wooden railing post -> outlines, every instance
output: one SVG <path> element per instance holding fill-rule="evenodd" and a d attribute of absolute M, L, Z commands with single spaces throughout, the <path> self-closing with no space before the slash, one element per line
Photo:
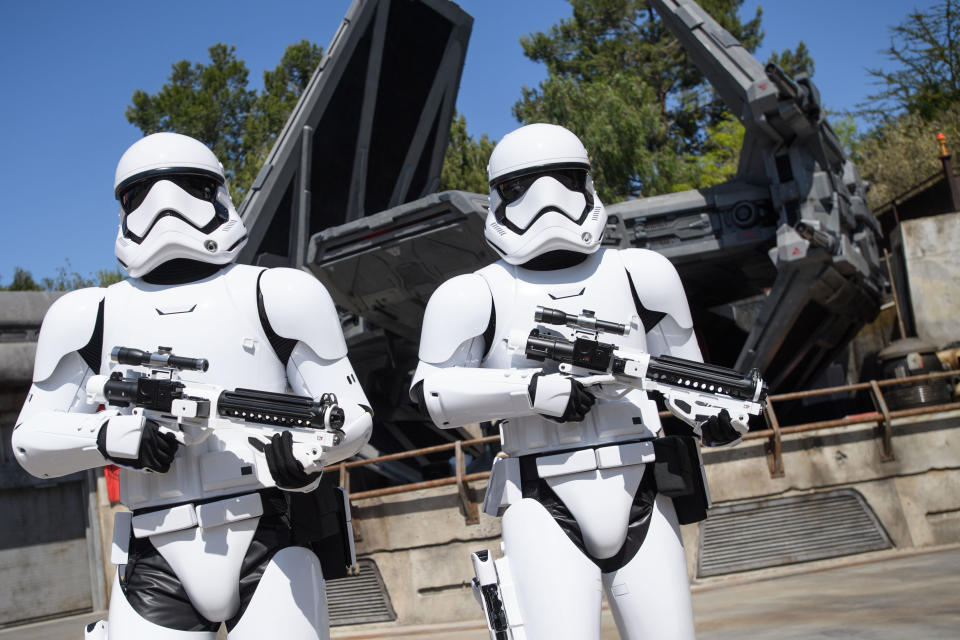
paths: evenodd
<path fill-rule="evenodd" d="M 875 406 L 882 416 L 878 422 L 881 439 L 881 461 L 887 462 L 895 460 L 895 455 L 892 443 L 892 430 L 891 417 L 879 386 L 875 380 L 870 380 L 871 393 Z"/>
<path fill-rule="evenodd" d="M 350 489 L 349 485 L 350 483 L 349 472 L 344 462 L 339 463 L 339 481 L 340 487 L 344 490 L 349 498 Z"/>
<path fill-rule="evenodd" d="M 773 403 L 772 399 L 768 397 L 763 412 L 764 418 L 768 426 L 773 432 L 765 445 L 769 471 L 771 478 L 779 478 L 784 476 L 784 472 L 782 452 L 782 441 L 780 427 L 778 420 L 773 407 Z"/>
<path fill-rule="evenodd" d="M 456 481 L 460 500 L 464 510 L 466 525 L 479 524 L 479 517 L 477 505 L 472 500 L 470 496 L 470 488 L 464 478 L 465 474 L 465 460 L 461 442 L 458 439 L 455 443 L 455 459 Z"/>

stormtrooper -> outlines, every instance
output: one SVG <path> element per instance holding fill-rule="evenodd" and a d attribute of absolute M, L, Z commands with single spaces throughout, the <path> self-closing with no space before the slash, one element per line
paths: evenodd
<path fill-rule="evenodd" d="M 198 140 L 172 133 L 157 133 L 137 141 L 121 157 L 115 174 L 115 193 L 121 208 L 115 255 L 131 278 L 106 288 L 87 288 L 66 294 L 49 309 L 40 331 L 32 386 L 13 433 L 13 449 L 21 466 L 36 477 L 54 477 L 109 464 L 120 465 L 121 500 L 132 512 L 117 515 L 111 559 L 117 565 L 107 620 L 88 626 L 87 638 L 162 640 L 214 639 L 222 621 L 233 639 L 280 637 L 291 639 L 329 638 L 324 576 L 310 529 L 318 522 L 329 528 L 330 488 L 294 456 L 290 431 L 256 441 L 244 430 L 213 430 L 205 439 L 191 443 L 144 412 L 91 401 L 90 382 L 96 375 L 146 377 L 153 365 L 175 361 L 171 353 L 204 359 L 204 367 L 181 371 L 179 384 L 294 394 L 317 399 L 333 393 L 343 413 L 338 441 L 319 452 L 325 465 L 351 456 L 370 439 L 372 420 L 369 404 L 353 372 L 333 301 L 320 283 L 303 271 L 232 264 L 248 236 L 227 189 L 223 169 L 214 154 Z M 137 365 L 116 357 L 118 347 L 158 352 Z M 343 502 L 331 511 L 344 521 Z"/>
<path fill-rule="evenodd" d="M 538 306 L 577 316 L 588 310 L 598 318 L 630 320 L 639 329 L 614 340 L 618 347 L 702 362 L 682 284 L 672 263 L 652 250 L 600 248 L 607 216 L 589 175 L 590 161 L 581 140 L 565 128 L 548 124 L 529 124 L 505 136 L 492 153 L 489 163 L 490 199 L 484 237 L 502 259 L 478 271 L 450 279 L 436 290 L 426 308 L 411 395 L 441 428 L 499 420 L 503 453 L 495 462 L 484 502 L 484 512 L 502 516 L 502 558 L 494 562 L 485 551 L 474 555 L 477 593 L 486 609 L 492 639 L 599 639 L 602 587 L 605 591 L 622 638 L 693 639 L 694 631 L 686 565 L 674 502 L 658 488 L 653 468 L 671 456 L 654 447 L 661 429 L 656 402 L 642 390 L 614 385 L 585 386 L 549 361 L 532 360 L 515 344 L 536 329 L 570 341 L 576 330 L 539 324 Z M 736 442 L 747 427 L 723 413 L 691 425 L 705 445 Z M 485 601 L 488 588 L 496 594 Z"/>

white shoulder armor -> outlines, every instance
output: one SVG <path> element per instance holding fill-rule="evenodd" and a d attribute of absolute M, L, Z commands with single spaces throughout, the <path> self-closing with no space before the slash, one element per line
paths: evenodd
<path fill-rule="evenodd" d="M 66 294 L 53 303 L 45 315 L 38 338 L 33 378 L 33 382 L 42 382 L 50 377 L 63 357 L 81 349 L 89 343 L 96 328 L 98 315 L 106 290 L 102 288 L 83 288 Z"/>
<path fill-rule="evenodd" d="M 681 329 L 690 329 L 693 325 L 692 318 L 682 283 L 676 269 L 668 259 L 660 254 L 650 250 L 632 248 L 619 251 L 623 263 L 630 277 L 640 302 L 647 310 L 666 314 L 672 318 Z"/>
<path fill-rule="evenodd" d="M 337 311 L 331 297 L 323 285 L 313 276 L 300 270 L 289 268 L 272 268 L 264 271 L 260 278 L 259 287 L 263 303 L 263 310 L 274 332 L 280 337 L 303 342 L 319 356 L 326 360 L 337 360 L 347 355 L 347 349 Z"/>
<path fill-rule="evenodd" d="M 424 314 L 419 352 L 419 360 L 431 364 L 439 364 L 447 361 L 464 342 L 481 335 L 486 331 L 490 322 L 493 305 L 491 292 L 485 280 L 479 274 L 473 273 L 457 276 L 445 282 L 432 294 Z"/>

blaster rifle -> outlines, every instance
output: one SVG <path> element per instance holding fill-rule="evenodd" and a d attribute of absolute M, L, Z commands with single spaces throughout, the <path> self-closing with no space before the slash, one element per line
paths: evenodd
<path fill-rule="evenodd" d="M 627 335 L 632 326 L 597 319 L 594 312 L 585 309 L 579 316 L 540 306 L 535 313 L 535 320 L 540 323 L 576 328 L 575 339 L 571 341 L 533 328 L 525 342 L 525 354 L 530 360 L 541 361 L 552 360 L 560 363 L 560 371 L 572 375 L 584 386 L 616 383 L 659 393 L 673 414 L 694 426 L 726 409 L 733 420 L 746 427 L 749 415 L 759 415 L 768 390 L 756 368 L 745 374 L 729 368 L 670 356 L 658 356 L 601 342 L 597 338 L 600 333 Z"/>
<path fill-rule="evenodd" d="M 91 377 L 85 385 L 89 401 L 119 407 L 133 407 L 133 414 L 139 414 L 161 425 L 161 431 L 174 433 L 181 444 L 192 445 L 201 442 L 218 429 L 244 429 L 249 433 L 248 442 L 260 452 L 271 436 L 284 430 L 292 432 L 294 456 L 308 473 L 322 470 L 323 451 L 342 442 L 345 415 L 334 394 L 325 394 L 318 400 L 305 396 L 239 388 L 231 391 L 216 385 L 181 381 L 179 371 L 206 371 L 210 365 L 206 359 L 175 356 L 169 348 L 161 347 L 155 352 L 117 346 L 111 350 L 111 359 L 118 364 L 151 367 L 150 375 L 125 377 L 119 372 Z"/>

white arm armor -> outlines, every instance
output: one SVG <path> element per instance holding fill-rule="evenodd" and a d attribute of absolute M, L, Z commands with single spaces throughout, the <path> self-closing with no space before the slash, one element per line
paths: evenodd
<path fill-rule="evenodd" d="M 116 415 L 115 411 L 96 413 L 97 406 L 87 403 L 84 385 L 93 372 L 78 352 L 88 344 L 96 328 L 98 312 L 105 290 L 92 288 L 78 290 L 65 295 L 55 302 L 47 312 L 39 334 L 34 371 L 34 381 L 16 423 L 12 438 L 13 451 L 20 465 L 36 477 L 58 477 L 108 463 L 97 449 L 96 442 L 99 431 L 109 418 Z"/>
<path fill-rule="evenodd" d="M 422 392 L 422 401 L 435 424 L 442 428 L 452 428 L 476 422 L 532 415 L 538 413 L 561 417 L 566 407 L 571 385 L 570 380 L 554 374 L 538 377 L 535 401 L 531 401 L 529 390 L 533 374 L 539 374 L 541 369 L 483 369 L 478 367 L 484 355 L 485 342 L 483 337 L 491 318 L 493 307 L 492 295 L 485 280 L 477 274 L 466 274 L 448 280 L 434 292 L 425 311 L 419 353 L 420 363 L 412 379 L 411 398 L 419 401 Z"/>
<path fill-rule="evenodd" d="M 672 263 L 662 255 L 652 251 L 640 249 L 627 249 L 619 252 L 639 300 L 646 310 L 664 314 L 655 326 L 647 330 L 647 349 L 652 356 L 669 355 L 702 362 L 702 356 L 693 329 L 692 317 L 680 277 Z"/>
<path fill-rule="evenodd" d="M 286 366 L 288 382 L 295 393 L 317 398 L 326 392 L 337 395 L 338 403 L 345 412 L 344 439 L 337 447 L 325 453 L 324 464 L 328 465 L 353 456 L 369 440 L 372 429 L 372 412 L 365 394 L 347 357 L 347 349 L 334 303 L 323 285 L 311 275 L 295 269 L 275 268 L 264 272 L 260 281 L 260 289 L 264 304 L 264 310 L 272 328 L 280 337 L 297 340 Z M 311 490 L 315 483 L 301 490 Z"/>
<path fill-rule="evenodd" d="M 654 356 L 669 355 L 703 363 L 703 358 L 695 335 L 689 307 L 681 281 L 675 268 L 664 256 L 648 250 L 629 249 L 622 252 L 623 259 L 640 302 L 646 309 L 665 314 L 656 325 L 649 330 L 646 335 L 648 351 Z M 668 401 L 667 406 L 675 416 L 689 424 L 699 437 L 701 425 L 689 419 Z M 749 426 L 734 419 L 731 425 L 742 434 L 747 432 Z"/>

